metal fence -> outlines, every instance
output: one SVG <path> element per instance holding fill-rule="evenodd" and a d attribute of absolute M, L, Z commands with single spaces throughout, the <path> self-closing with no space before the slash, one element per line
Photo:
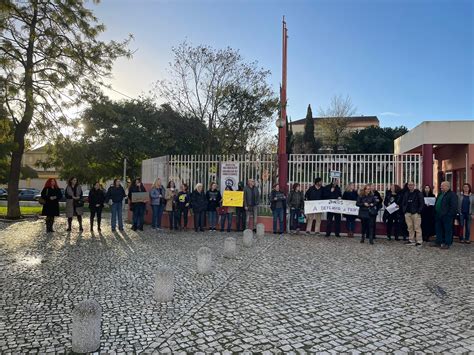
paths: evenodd
<path fill-rule="evenodd" d="M 250 178 L 255 179 L 256 185 L 259 189 L 261 197 L 260 206 L 265 207 L 269 205 L 268 197 L 271 191 L 272 184 L 276 181 L 277 171 L 277 164 L 276 155 L 272 154 L 263 154 L 261 155 L 175 155 L 145 160 L 142 165 L 142 175 L 144 183 L 152 183 L 158 176 L 165 182 L 173 180 L 179 189 L 181 184 L 186 183 L 192 191 L 197 183 L 202 183 L 205 189 L 209 189 L 211 181 L 219 183 L 220 177 L 220 162 L 239 162 L 239 180 L 245 182 Z"/>
<path fill-rule="evenodd" d="M 384 192 L 394 183 L 402 186 L 406 182 L 413 180 L 419 188 L 421 184 L 422 168 L 422 157 L 418 154 L 405 154 L 401 155 L 387 154 L 291 154 L 289 157 L 289 182 L 290 188 L 293 183 L 300 183 L 304 189 L 312 185 L 316 177 L 321 177 L 324 183 L 330 183 L 331 170 L 340 172 L 341 189 L 350 182 L 354 182 L 357 187 L 367 183 L 374 183 L 380 192 Z"/>

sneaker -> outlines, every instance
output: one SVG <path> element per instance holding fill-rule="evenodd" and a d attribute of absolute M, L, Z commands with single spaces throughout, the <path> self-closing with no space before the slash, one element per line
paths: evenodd
<path fill-rule="evenodd" d="M 416 244 L 410 241 L 408 241 L 403 244 L 408 245 L 414 245 Z"/>
<path fill-rule="evenodd" d="M 421 246 L 423 244 L 421 243 L 416 243 L 415 246 Z"/>
<path fill-rule="evenodd" d="M 441 246 L 440 249 L 447 249 L 445 250 L 450 249 L 450 246 L 449 245 L 445 245 L 445 244 Z"/>

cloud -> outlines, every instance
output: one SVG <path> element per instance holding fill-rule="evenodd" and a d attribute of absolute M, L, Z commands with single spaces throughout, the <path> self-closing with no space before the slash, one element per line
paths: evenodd
<path fill-rule="evenodd" d="M 402 115 L 400 114 L 395 112 L 391 112 L 390 111 L 386 112 L 383 112 L 378 115 L 383 116 L 389 116 L 398 117 Z"/>

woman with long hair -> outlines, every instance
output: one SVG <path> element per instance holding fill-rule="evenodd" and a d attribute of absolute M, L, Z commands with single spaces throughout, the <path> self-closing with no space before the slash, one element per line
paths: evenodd
<path fill-rule="evenodd" d="M 41 193 L 41 201 L 40 201 L 43 205 L 42 211 L 42 215 L 46 217 L 46 230 L 49 234 L 49 232 L 54 232 L 53 227 L 54 221 L 54 217 L 59 215 L 59 202 L 62 197 L 62 193 L 57 183 L 56 179 L 50 177 L 46 182 L 43 189 Z"/>
<path fill-rule="evenodd" d="M 66 214 L 68 222 L 68 226 L 67 231 L 71 231 L 71 228 L 73 217 L 76 216 L 79 224 L 79 231 L 82 232 L 83 231 L 82 220 L 84 202 L 83 199 L 83 192 L 81 187 L 76 177 L 71 177 L 68 181 L 67 186 L 65 190 L 66 204 Z"/>
<path fill-rule="evenodd" d="M 178 229 L 177 225 L 176 208 L 176 202 L 177 190 L 175 184 L 173 180 L 170 180 L 168 183 L 165 195 L 166 204 L 165 207 L 165 211 L 167 211 L 169 218 L 169 226 L 170 230 L 176 230 Z"/>
<path fill-rule="evenodd" d="M 387 239 L 391 241 L 392 231 L 395 238 L 395 240 L 399 240 L 399 236 L 401 231 L 401 219 L 402 221 L 401 209 L 402 199 L 401 188 L 399 185 L 393 184 L 390 189 L 386 191 L 384 202 L 384 206 L 387 207 L 394 203 L 399 206 L 399 209 L 390 214 L 386 208 L 383 216 L 383 220 L 386 224 L 386 231 Z"/>
<path fill-rule="evenodd" d="M 204 219 L 207 208 L 208 201 L 204 192 L 202 182 L 195 185 L 195 189 L 192 193 L 190 199 L 191 203 L 191 207 L 193 211 L 194 217 L 194 228 L 197 233 L 199 231 L 204 232 Z"/>
<path fill-rule="evenodd" d="M 128 198 L 130 206 L 131 206 L 133 223 L 132 226 L 132 230 L 136 231 L 137 230 L 143 231 L 145 211 L 146 211 L 146 204 L 143 200 L 133 201 L 133 194 L 135 193 L 146 192 L 146 189 L 143 184 L 140 177 L 136 177 L 131 187 L 130 185 Z"/>
<path fill-rule="evenodd" d="M 472 215 L 474 212 L 474 196 L 472 193 L 472 189 L 470 183 L 464 183 L 463 187 L 462 192 L 458 199 L 458 206 L 460 225 L 461 229 L 461 233 L 459 237 L 460 242 L 463 243 L 470 244 L 470 230 Z"/>
<path fill-rule="evenodd" d="M 359 206 L 359 215 L 361 219 L 362 223 L 362 228 L 361 243 L 364 243 L 366 237 L 368 238 L 370 244 L 374 244 L 373 240 L 374 236 L 374 229 L 373 227 L 378 210 L 377 209 L 377 200 L 374 195 L 371 188 L 370 184 L 363 187 L 359 192 L 359 194 L 356 205 Z"/>
<path fill-rule="evenodd" d="M 94 219 L 97 215 L 97 223 L 98 231 L 101 232 L 101 220 L 102 210 L 104 206 L 105 198 L 105 194 L 99 182 L 96 182 L 93 187 L 90 191 L 89 196 L 90 223 L 90 231 L 93 232 Z"/>
<path fill-rule="evenodd" d="M 304 208 L 304 195 L 302 191 L 301 192 L 301 187 L 299 183 L 294 183 L 288 197 L 288 205 L 290 209 L 290 233 L 299 233 L 300 230 L 299 225 L 299 218 Z"/>
<path fill-rule="evenodd" d="M 161 230 L 161 222 L 165 204 L 166 203 L 165 196 L 165 189 L 162 185 L 161 179 L 157 178 L 152 186 L 149 194 L 150 198 L 150 202 L 152 209 L 152 229 L 156 229 Z"/>

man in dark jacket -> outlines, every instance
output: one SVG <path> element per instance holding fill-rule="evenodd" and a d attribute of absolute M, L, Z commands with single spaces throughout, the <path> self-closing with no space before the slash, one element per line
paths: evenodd
<path fill-rule="evenodd" d="M 431 246 L 438 246 L 442 249 L 449 249 L 453 241 L 453 222 L 458 210 L 458 199 L 455 193 L 450 188 L 450 182 L 445 181 L 441 183 L 441 193 L 437 197 L 435 205 L 436 217 L 435 216 L 436 226 L 436 242 Z"/>
<path fill-rule="evenodd" d="M 136 231 L 137 229 L 143 231 L 144 219 L 146 208 L 146 202 L 141 200 L 137 201 L 134 201 L 133 196 L 134 193 L 142 193 L 147 191 L 141 181 L 141 177 L 136 177 L 133 184 L 129 188 L 128 200 L 130 204 L 130 207 L 132 211 L 132 215 L 133 221 L 132 230 Z"/>
<path fill-rule="evenodd" d="M 329 237 L 332 231 L 333 219 L 335 222 L 335 233 L 336 237 L 340 237 L 341 215 L 340 213 L 327 212 L 327 224 L 325 237 Z M 323 199 L 341 199 L 342 195 L 341 190 L 339 186 L 339 179 L 335 178 L 329 185 L 325 186 L 323 193 Z"/>
<path fill-rule="evenodd" d="M 323 200 L 323 194 L 322 179 L 318 176 L 314 181 L 314 185 L 307 190 L 305 194 L 305 200 L 310 201 L 319 200 Z M 316 233 L 318 236 L 320 232 L 321 217 L 321 213 L 310 213 L 312 214 L 307 214 L 307 218 L 306 231 L 307 234 L 311 233 L 312 234 Z M 312 227 L 314 221 L 315 223 L 315 232 L 312 232 Z"/>
<path fill-rule="evenodd" d="M 409 241 L 404 244 L 418 246 L 422 245 L 421 215 L 424 205 L 424 198 L 422 194 L 419 190 L 415 188 L 415 184 L 412 180 L 408 184 L 408 191 L 403 195 L 402 206 L 401 204 L 402 209 L 408 229 L 409 237 Z"/>

